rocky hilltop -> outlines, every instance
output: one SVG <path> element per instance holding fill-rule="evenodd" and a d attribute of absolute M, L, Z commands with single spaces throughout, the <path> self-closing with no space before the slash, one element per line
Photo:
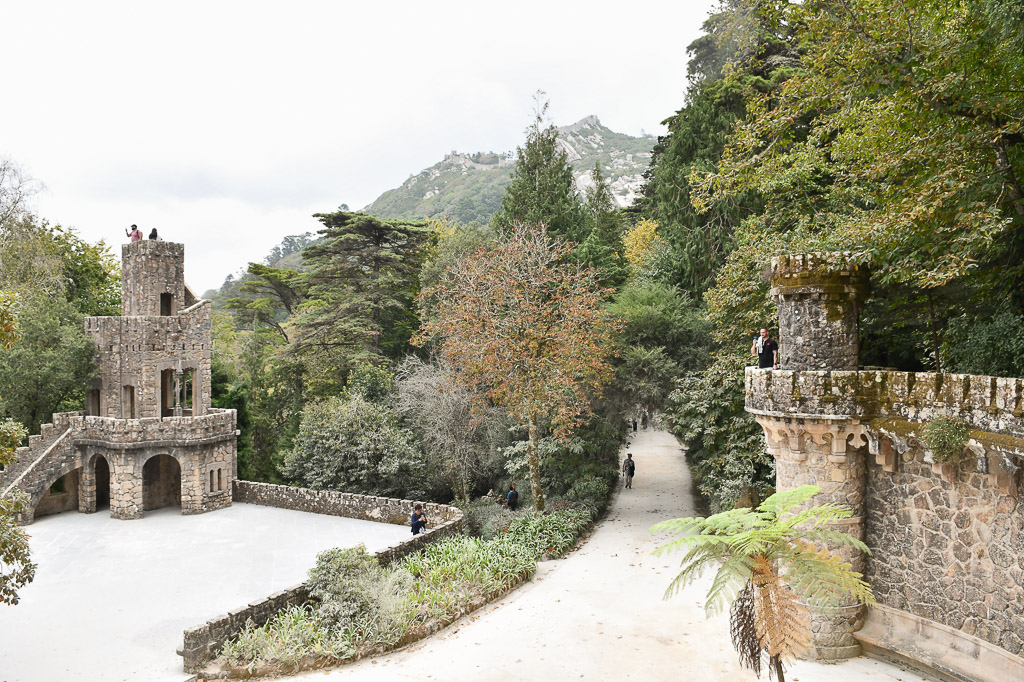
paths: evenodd
<path fill-rule="evenodd" d="M 479 152 L 468 154 L 451 151 L 442 161 L 412 176 L 399 187 L 385 192 L 362 211 L 387 218 L 419 218 L 446 217 L 462 222 L 487 222 L 499 207 L 505 185 L 509 182 L 515 162 L 514 153 Z M 621 207 L 630 204 L 638 193 L 656 140 L 653 136 L 635 137 L 613 131 L 602 125 L 597 116 L 588 116 L 571 125 L 558 128 L 560 144 L 565 151 L 574 170 L 577 187 L 582 191 L 590 182 L 589 173 L 598 161 L 610 184 L 616 201 Z"/>

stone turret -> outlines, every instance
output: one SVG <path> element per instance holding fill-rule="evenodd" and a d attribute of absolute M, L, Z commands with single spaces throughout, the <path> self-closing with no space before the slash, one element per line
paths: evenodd
<path fill-rule="evenodd" d="M 852 254 L 836 252 L 777 256 L 772 259 L 771 295 L 776 302 L 779 310 L 781 366 L 790 370 L 857 370 L 859 351 L 858 347 L 859 313 L 868 289 L 867 269 L 854 263 Z"/>
<path fill-rule="evenodd" d="M 1024 440 L 1024 378 L 858 369 L 858 313 L 867 290 L 867 273 L 849 253 L 780 256 L 772 261 L 772 293 L 778 303 L 782 370 L 746 368 L 745 406 L 763 428 L 768 449 L 776 461 L 778 490 L 811 484 L 822 488 L 814 503 L 830 502 L 851 507 L 853 515 L 835 527 L 863 540 L 871 552 L 870 557 L 839 548 L 838 553 L 868 580 L 878 602 L 869 609 L 851 602 L 830 613 L 812 616 L 812 658 L 842 659 L 863 651 L 913 661 L 940 679 L 1024 680 Z M 947 452 L 934 452 L 928 432 L 939 419 L 960 421 L 966 432 L 962 443 Z"/>
<path fill-rule="evenodd" d="M 858 365 L 858 317 L 867 288 L 867 270 L 853 264 L 850 253 L 814 253 L 779 256 L 772 260 L 772 294 L 779 308 L 781 367 L 794 372 L 809 370 L 856 370 Z M 859 419 L 809 413 L 780 414 L 753 408 L 749 390 L 747 407 L 765 430 L 769 450 L 776 460 L 778 490 L 812 484 L 821 487 L 821 492 L 814 500 L 815 504 L 830 502 L 852 507 L 853 517 L 837 524 L 839 528 L 863 540 L 864 534 L 867 439 Z M 853 636 L 863 623 L 864 607 L 852 604 L 840 608 L 828 616 L 812 615 L 813 657 L 834 660 L 860 655 L 860 646 Z M 860 573 L 864 571 L 864 557 L 846 552 L 846 557 Z M 792 393 L 792 387 L 781 383 L 777 390 Z M 762 370 L 772 380 L 772 370 Z"/>

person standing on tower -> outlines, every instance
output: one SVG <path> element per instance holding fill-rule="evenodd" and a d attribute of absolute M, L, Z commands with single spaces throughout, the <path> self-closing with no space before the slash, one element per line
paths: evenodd
<path fill-rule="evenodd" d="M 767 368 L 778 369 L 778 355 L 779 349 L 778 344 L 775 340 L 770 338 L 766 328 L 762 328 L 759 335 L 753 341 L 750 353 L 757 356 L 759 361 L 759 368 L 763 369 Z"/>
<path fill-rule="evenodd" d="M 130 239 L 131 242 L 142 241 L 143 235 L 140 229 L 133 223 L 130 228 L 126 230 L 126 234 Z"/>

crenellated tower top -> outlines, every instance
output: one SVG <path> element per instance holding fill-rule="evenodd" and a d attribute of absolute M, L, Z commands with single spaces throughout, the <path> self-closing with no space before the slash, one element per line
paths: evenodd
<path fill-rule="evenodd" d="M 776 256 L 772 259 L 771 295 L 779 307 L 779 338 L 782 368 L 792 370 L 857 370 L 859 361 L 859 313 L 868 291 L 868 269 L 861 263 L 863 256 L 850 252 L 824 252 Z"/>

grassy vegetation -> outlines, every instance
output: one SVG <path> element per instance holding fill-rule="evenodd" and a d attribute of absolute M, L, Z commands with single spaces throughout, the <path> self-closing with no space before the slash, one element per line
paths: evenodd
<path fill-rule="evenodd" d="M 257 666 L 269 665 L 284 673 L 314 661 L 325 664 L 339 663 L 363 654 L 386 650 L 425 632 L 431 624 L 449 622 L 533 576 L 540 558 L 564 556 L 577 542 L 597 516 L 593 504 L 564 506 L 546 514 L 503 511 L 509 522 L 486 539 L 463 536 L 447 537 L 389 567 L 381 567 L 364 547 L 330 550 L 320 554 L 308 582 L 314 602 L 285 610 L 263 626 L 248 625 L 240 635 L 224 647 L 217 662 L 232 667 L 245 667 L 254 672 Z"/>

